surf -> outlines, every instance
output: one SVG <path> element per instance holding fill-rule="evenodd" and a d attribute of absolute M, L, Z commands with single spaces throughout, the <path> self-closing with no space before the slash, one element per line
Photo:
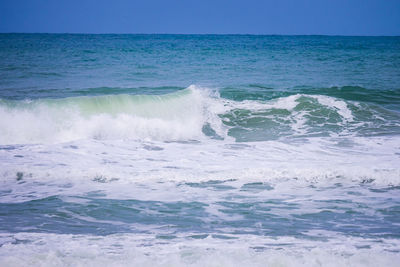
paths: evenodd
<path fill-rule="evenodd" d="M 151 141 L 180 141 L 214 139 L 227 139 L 245 142 L 280 140 L 287 138 L 334 137 L 343 136 L 377 136 L 394 134 L 400 132 L 400 115 L 395 111 L 371 104 L 343 99 L 325 95 L 294 94 L 267 100 L 246 100 L 238 101 L 221 97 L 218 90 L 192 85 L 185 89 L 162 95 L 131 95 L 127 94 L 71 97 L 55 99 L 18 100 L 0 100 L 0 143 L 4 145 L 11 144 L 57 143 L 85 139 L 107 140 L 116 139 Z"/>
<path fill-rule="evenodd" d="M 220 135 L 224 135 L 221 123 L 213 109 L 213 100 L 205 92 L 192 86 L 187 89 L 164 95 L 113 95 L 74 97 L 59 99 L 47 99 L 16 101 L 9 101 L 1 100 L 0 105 L 0 144 L 52 143 L 65 142 L 82 139 L 121 139 L 144 140 L 156 140 L 171 141 L 197 139 L 204 137 L 203 126 L 208 125 Z"/>

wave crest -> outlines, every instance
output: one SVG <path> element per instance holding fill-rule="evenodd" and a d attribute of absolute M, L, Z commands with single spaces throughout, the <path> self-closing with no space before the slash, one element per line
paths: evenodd
<path fill-rule="evenodd" d="M 163 95 L 110 95 L 56 99 L 42 99 L 30 101 L 8 101 L 0 100 L 0 144 L 52 143 L 65 142 L 82 139 L 126 139 L 152 141 L 176 141 L 199 140 L 206 138 L 224 139 L 232 137 L 238 141 L 262 141 L 293 137 L 307 138 L 315 136 L 324 137 L 389 135 L 400 132 L 399 114 L 380 107 L 323 95 L 295 94 L 266 101 L 250 100 L 237 101 L 223 98 L 209 89 L 191 85 L 186 89 Z"/>
<path fill-rule="evenodd" d="M 191 86 L 184 90 L 164 95 L 115 95 L 38 100 L 32 101 L 1 101 L 0 106 L 0 144 L 30 143 L 46 143 L 65 142 L 74 140 L 90 138 L 99 139 L 135 139 L 168 141 L 173 140 L 185 140 L 196 139 L 204 137 L 203 126 L 209 124 L 215 134 L 224 135 L 224 130 L 221 122 L 213 110 L 216 106 L 209 94 L 197 86 Z"/>

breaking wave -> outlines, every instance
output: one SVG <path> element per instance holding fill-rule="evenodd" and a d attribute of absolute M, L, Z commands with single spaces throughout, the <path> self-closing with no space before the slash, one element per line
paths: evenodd
<path fill-rule="evenodd" d="M 85 139 L 126 139 L 152 141 L 174 141 L 197 140 L 208 138 L 223 139 L 232 137 L 237 141 L 257 141 L 274 140 L 287 137 L 335 136 L 352 135 L 382 135 L 400 132 L 400 115 L 394 111 L 329 96 L 297 94 L 264 101 L 248 100 L 240 101 L 230 100 L 220 97 L 217 92 L 192 85 L 186 89 L 163 95 L 113 95 L 74 97 L 59 99 L 45 99 L 17 101 L 13 100 L 0 100 L 0 144 L 54 143 Z"/>

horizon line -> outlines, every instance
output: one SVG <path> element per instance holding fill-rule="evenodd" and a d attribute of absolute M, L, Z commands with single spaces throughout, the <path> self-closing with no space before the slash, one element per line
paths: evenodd
<path fill-rule="evenodd" d="M 52 35 L 50 34 L 59 35 L 65 34 L 72 35 L 222 35 L 228 35 L 259 36 L 316 36 L 337 37 L 400 37 L 400 33 L 399 35 L 358 35 L 336 34 L 288 34 L 266 33 L 110 33 L 101 33 L 79 32 L 15 32 L 9 31 L 11 32 L 0 32 L 0 34 L 47 34 Z"/>

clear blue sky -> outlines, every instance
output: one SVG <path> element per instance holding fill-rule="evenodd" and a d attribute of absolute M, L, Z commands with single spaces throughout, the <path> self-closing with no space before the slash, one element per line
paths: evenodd
<path fill-rule="evenodd" d="M 284 34 L 316 34 L 339 35 L 400 35 L 400 0 L 245 0 L 130 0 L 0 0 L 0 32 L 37 32 L 60 33 L 199 33 Z"/>

